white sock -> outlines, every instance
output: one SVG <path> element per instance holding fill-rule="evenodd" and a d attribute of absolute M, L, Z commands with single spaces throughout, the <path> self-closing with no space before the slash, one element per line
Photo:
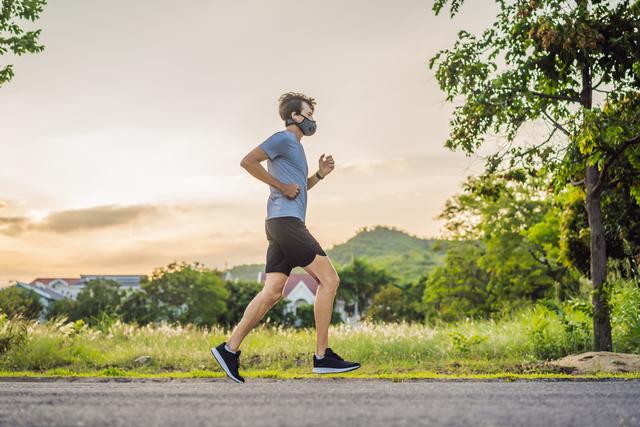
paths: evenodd
<path fill-rule="evenodd" d="M 225 344 L 224 348 L 228 351 L 234 354 L 237 352 L 231 350 L 228 346 L 229 345 Z"/>
<path fill-rule="evenodd" d="M 320 356 L 319 357 L 316 353 L 316 359 L 320 360 L 324 358 L 324 355 Z"/>

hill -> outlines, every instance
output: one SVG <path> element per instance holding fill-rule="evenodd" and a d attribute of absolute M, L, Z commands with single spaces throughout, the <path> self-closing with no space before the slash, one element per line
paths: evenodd
<path fill-rule="evenodd" d="M 364 227 L 358 230 L 355 236 L 343 243 L 335 246 L 327 251 L 332 260 L 339 265 L 349 264 L 354 257 L 362 257 L 376 266 L 384 268 L 396 277 L 402 281 L 412 281 L 417 279 L 421 274 L 430 272 L 435 266 L 442 264 L 445 255 L 452 242 L 440 239 L 427 239 L 414 236 L 396 228 L 379 225 L 371 228 Z"/>

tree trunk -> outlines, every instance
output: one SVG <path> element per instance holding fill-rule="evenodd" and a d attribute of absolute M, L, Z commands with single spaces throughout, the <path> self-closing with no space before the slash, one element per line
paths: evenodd
<path fill-rule="evenodd" d="M 590 270 L 593 289 L 592 299 L 593 311 L 594 345 L 594 351 L 612 351 L 612 340 L 608 301 L 608 296 L 603 288 L 606 278 L 606 249 L 604 231 L 604 225 L 602 217 L 601 202 L 602 186 L 596 189 L 600 176 L 597 164 L 592 165 L 586 164 L 585 188 L 586 192 L 586 207 L 590 229 Z M 588 110 L 592 108 L 592 97 L 593 91 L 592 78 L 588 54 L 578 51 L 578 58 L 582 65 L 582 80 L 581 101 L 582 107 Z M 588 1 L 582 0 L 578 3 L 580 8 L 588 9 Z"/>
<path fill-rule="evenodd" d="M 593 292 L 592 300 L 593 308 L 594 351 L 612 351 L 612 340 L 608 301 L 608 296 L 603 288 L 606 280 L 606 249 L 604 231 L 604 225 L 601 210 L 601 193 L 599 189 L 593 192 L 600 174 L 596 165 L 591 166 L 587 165 L 585 182 L 586 190 L 586 207 L 590 229 L 590 250 L 591 258 L 590 269 Z"/>

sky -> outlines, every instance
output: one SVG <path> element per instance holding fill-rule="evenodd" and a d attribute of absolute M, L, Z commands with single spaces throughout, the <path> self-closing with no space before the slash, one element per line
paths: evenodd
<path fill-rule="evenodd" d="M 239 264 L 264 262 L 268 244 L 263 230 L 269 188 L 239 166 L 241 157 L 284 126 L 276 111 L 279 95 L 293 90 L 316 98 L 317 134 L 302 139 L 311 173 L 317 171 L 320 154 L 333 155 L 336 169 L 309 191 L 306 225 L 325 249 L 348 240 L 362 227 L 391 226 L 420 237 L 441 237 L 442 224 L 437 218 L 447 199 L 459 192 L 465 177 L 482 171 L 483 160 L 444 148 L 452 110 L 427 63 L 438 50 L 452 47 L 459 29 L 478 32 L 492 22 L 496 10 L 490 1 L 467 2 L 452 21 L 446 13 L 434 16 L 431 1 L 299 1 L 253 0 L 246 1 L 70 0 L 49 2 L 39 21 L 26 27 L 41 29 L 42 54 L 0 57 L 0 64 L 14 64 L 15 79 L 0 88 L 0 287 L 12 280 L 30 281 L 37 277 L 77 277 L 81 274 L 146 274 L 173 261 L 200 262 L 210 268 L 224 268 Z"/>

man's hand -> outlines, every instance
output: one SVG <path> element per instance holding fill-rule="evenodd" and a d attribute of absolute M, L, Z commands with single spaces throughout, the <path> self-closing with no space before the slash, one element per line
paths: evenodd
<path fill-rule="evenodd" d="M 298 195 L 299 191 L 299 185 L 294 183 L 285 183 L 287 184 L 282 184 L 281 188 L 278 189 L 288 198 L 293 199 Z"/>
<path fill-rule="evenodd" d="M 325 157 L 324 153 L 320 156 L 319 161 L 319 172 L 322 177 L 324 177 L 328 174 L 334 169 L 335 165 L 335 163 L 332 157 L 332 155 L 329 155 Z"/>

